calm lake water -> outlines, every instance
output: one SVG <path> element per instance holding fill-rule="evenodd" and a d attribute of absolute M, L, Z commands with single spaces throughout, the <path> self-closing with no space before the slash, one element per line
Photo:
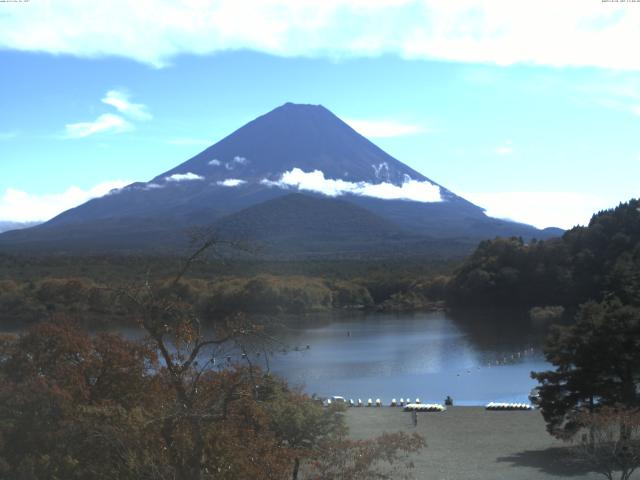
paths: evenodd
<path fill-rule="evenodd" d="M 449 394 L 457 405 L 479 405 L 493 401 L 528 402 L 527 395 L 536 384 L 530 377 L 530 372 L 549 369 L 550 365 L 545 362 L 541 351 L 545 330 L 508 315 L 474 314 L 453 318 L 444 313 L 354 315 L 349 318 L 335 318 L 319 325 L 285 329 L 279 336 L 288 349 L 285 354 L 281 350 L 268 357 L 271 371 L 279 374 L 295 385 L 302 385 L 305 391 L 323 396 L 340 395 L 346 398 L 380 399 L 386 404 L 393 398 L 420 398 L 423 403 L 441 403 Z M 256 362 L 264 364 L 264 358 L 256 358 Z"/>
<path fill-rule="evenodd" d="M 401 314 L 364 314 L 356 312 L 346 314 L 296 318 L 281 325 L 272 333 L 278 341 L 261 352 L 249 354 L 249 361 L 284 377 L 291 385 L 302 386 L 306 392 L 324 397 L 335 395 L 364 400 L 380 398 L 386 405 L 394 398 L 420 398 L 423 403 L 442 403 L 449 394 L 457 405 L 482 405 L 491 401 L 512 402 L 528 402 L 527 396 L 536 383 L 530 377 L 530 371 L 548 370 L 551 366 L 544 360 L 541 349 L 546 332 L 545 326 L 537 326 L 516 314 L 474 311 L 465 314 L 433 313 Z M 238 351 L 218 352 L 217 365 L 223 368 L 229 365 L 226 356 L 233 362 L 245 362 Z M 118 330 L 130 339 L 140 338 L 144 335 L 140 330 L 124 328 Z"/>

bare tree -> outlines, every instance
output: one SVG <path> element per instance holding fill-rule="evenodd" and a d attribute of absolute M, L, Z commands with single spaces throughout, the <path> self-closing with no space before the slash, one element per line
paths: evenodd
<path fill-rule="evenodd" d="M 155 421 L 161 422 L 161 432 L 167 449 L 167 453 L 179 479 L 197 480 L 201 479 L 206 452 L 204 427 L 224 417 L 227 404 L 240 394 L 232 385 L 215 395 L 201 386 L 203 378 L 229 350 L 243 351 L 243 357 L 247 357 L 245 344 L 254 344 L 261 331 L 260 327 L 241 314 L 219 319 L 200 319 L 195 306 L 181 295 L 181 281 L 196 261 L 223 243 L 211 234 L 204 238 L 199 238 L 199 243 L 183 261 L 174 277 L 167 281 L 154 281 L 149 273 L 140 284 L 121 289 L 117 293 L 129 305 L 139 324 L 144 329 L 151 347 L 158 351 L 163 371 L 174 393 L 174 402 L 166 406 L 164 415 Z M 248 371 L 252 375 L 252 369 L 250 364 Z"/>

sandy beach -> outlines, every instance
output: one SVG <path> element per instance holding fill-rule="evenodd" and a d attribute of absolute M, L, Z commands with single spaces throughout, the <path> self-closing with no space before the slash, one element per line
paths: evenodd
<path fill-rule="evenodd" d="M 570 478 L 575 479 L 592 479 L 605 478 L 594 473 L 590 473 L 571 461 L 567 451 L 567 444 L 553 438 L 545 430 L 545 424 L 539 411 L 487 411 L 481 407 L 450 407 L 445 413 L 418 413 L 418 427 L 413 426 L 410 413 L 392 407 L 373 408 L 350 408 L 345 415 L 353 439 L 369 438 L 384 432 L 400 431 L 411 432 L 416 431 L 425 437 L 428 446 L 413 458 L 415 465 L 414 475 L 416 479 L 433 480 L 478 480 L 482 479 L 509 480 Z"/>

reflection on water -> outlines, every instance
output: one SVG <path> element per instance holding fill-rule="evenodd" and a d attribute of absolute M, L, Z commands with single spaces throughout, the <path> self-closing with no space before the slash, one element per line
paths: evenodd
<path fill-rule="evenodd" d="M 305 391 L 323 396 L 339 395 L 355 399 L 381 398 L 386 405 L 393 398 L 419 398 L 426 403 L 442 403 L 449 394 L 457 405 L 480 405 L 491 401 L 512 402 L 527 402 L 527 395 L 536 384 L 530 377 L 530 372 L 549 369 L 550 365 L 544 361 L 541 350 L 546 329 L 512 313 L 476 311 L 466 313 L 372 314 L 353 313 L 319 317 L 296 318 L 274 331 L 279 347 L 270 346 L 264 350 L 256 349 L 246 359 L 233 347 L 217 352 L 217 366 L 223 368 L 235 362 L 249 361 L 264 368 L 267 361 L 270 370 L 283 376 L 290 384 L 303 386 Z M 120 333 L 131 339 L 141 339 L 145 334 L 138 328 L 119 328 Z"/>
<path fill-rule="evenodd" d="M 412 315 L 374 314 L 340 319 L 315 327 L 289 328 L 279 334 L 283 342 L 292 347 L 286 354 L 280 353 L 270 358 L 270 370 L 283 376 L 292 384 L 304 385 L 305 391 L 323 396 L 338 395 L 356 399 L 381 398 L 386 404 L 393 398 L 419 398 L 424 402 L 442 402 L 447 395 L 451 395 L 457 405 L 475 405 L 495 401 L 527 401 L 527 393 L 536 385 L 529 375 L 531 371 L 547 369 L 549 365 L 543 360 L 540 348 L 543 336 L 541 331 L 527 326 L 527 322 L 508 316 L 490 315 L 486 318 L 458 316 L 454 319 L 443 313 L 424 313 Z"/>

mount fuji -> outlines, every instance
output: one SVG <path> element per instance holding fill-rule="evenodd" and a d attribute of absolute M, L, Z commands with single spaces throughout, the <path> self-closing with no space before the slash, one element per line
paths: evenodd
<path fill-rule="evenodd" d="M 481 239 L 512 235 L 542 239 L 561 234 L 559 229 L 540 230 L 528 225 L 487 217 L 482 209 L 387 154 L 322 106 L 287 103 L 255 119 L 187 161 L 147 182 L 137 182 L 64 212 L 47 222 L 31 228 L 0 234 L 0 251 L 58 252 L 85 253 L 170 251 L 185 243 L 186 231 L 194 227 L 212 226 L 219 237 L 245 240 L 260 243 L 268 254 L 279 256 L 385 255 L 389 252 L 436 252 L 458 244 L 460 253 L 469 251 Z"/>

